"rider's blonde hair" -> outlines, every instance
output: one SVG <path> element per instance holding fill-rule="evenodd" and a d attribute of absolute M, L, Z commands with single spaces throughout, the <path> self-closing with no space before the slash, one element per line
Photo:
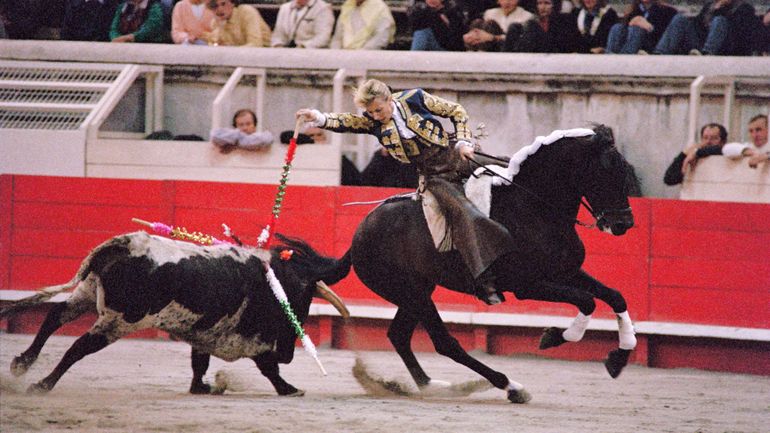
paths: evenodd
<path fill-rule="evenodd" d="M 388 86 L 384 83 L 375 79 L 370 79 L 354 90 L 354 103 L 360 107 L 365 107 L 375 99 L 379 97 L 386 99 L 391 96 L 391 92 Z"/>

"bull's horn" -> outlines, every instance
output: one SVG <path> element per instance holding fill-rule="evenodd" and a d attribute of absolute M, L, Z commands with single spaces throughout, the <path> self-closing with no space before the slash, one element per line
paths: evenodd
<path fill-rule="evenodd" d="M 350 317 L 350 313 L 344 303 L 338 295 L 324 282 L 319 280 L 316 284 L 316 290 L 314 296 L 324 299 L 331 303 L 337 310 L 343 318 L 347 319 Z"/>

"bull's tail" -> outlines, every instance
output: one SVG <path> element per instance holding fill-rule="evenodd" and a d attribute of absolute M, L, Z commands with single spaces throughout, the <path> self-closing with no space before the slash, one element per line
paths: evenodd
<path fill-rule="evenodd" d="M 30 296 L 13 302 L 0 310 L 0 319 L 14 314 L 45 302 L 56 295 L 65 291 L 75 286 L 81 281 L 79 273 L 68 282 L 63 284 L 46 287 L 38 291 Z"/>

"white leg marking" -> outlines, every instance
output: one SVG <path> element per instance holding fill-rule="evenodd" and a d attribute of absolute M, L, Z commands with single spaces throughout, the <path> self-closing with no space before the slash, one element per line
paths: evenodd
<path fill-rule="evenodd" d="M 563 332 L 562 336 L 566 341 L 575 342 L 580 341 L 583 337 L 586 330 L 591 317 L 590 315 L 587 316 L 579 312 L 578 314 L 569 327 Z"/>
<path fill-rule="evenodd" d="M 619 331 L 619 349 L 630 350 L 635 348 L 637 344 L 634 328 L 631 320 L 628 311 L 624 311 L 624 312 L 617 314 L 618 327 Z"/>
<path fill-rule="evenodd" d="M 509 381 L 509 383 L 506 387 L 506 391 L 513 390 L 518 392 L 524 389 L 523 385 L 515 381 Z"/>

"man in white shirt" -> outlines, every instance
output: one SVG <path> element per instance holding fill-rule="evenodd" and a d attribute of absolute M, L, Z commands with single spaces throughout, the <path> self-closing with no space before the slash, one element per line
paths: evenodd
<path fill-rule="evenodd" d="M 323 0 L 291 0 L 282 5 L 279 10 L 272 36 L 271 45 L 273 47 L 325 48 L 329 46 L 334 25 L 334 17 L 331 6 Z"/>
<path fill-rule="evenodd" d="M 331 44 L 331 49 L 384 49 L 393 41 L 396 28 L 395 21 L 387 4 L 382 0 L 346 0 L 341 7 Z"/>
<path fill-rule="evenodd" d="M 488 22 L 495 21 L 500 27 L 502 34 L 493 34 L 481 28 L 473 28 L 462 37 L 469 49 L 477 50 L 483 44 L 487 43 L 499 48 L 505 39 L 510 27 L 513 24 L 522 25 L 535 16 L 523 8 L 519 6 L 519 0 L 498 0 L 499 7 L 486 10 L 483 16 L 483 21 Z"/>
<path fill-rule="evenodd" d="M 751 118 L 748 124 L 748 131 L 752 141 L 748 143 L 728 143 L 723 147 L 722 152 L 724 156 L 732 158 L 749 157 L 748 163 L 750 167 L 755 168 L 761 163 L 766 163 L 770 158 L 770 146 L 768 146 L 768 116 L 764 114 L 760 114 Z"/>

